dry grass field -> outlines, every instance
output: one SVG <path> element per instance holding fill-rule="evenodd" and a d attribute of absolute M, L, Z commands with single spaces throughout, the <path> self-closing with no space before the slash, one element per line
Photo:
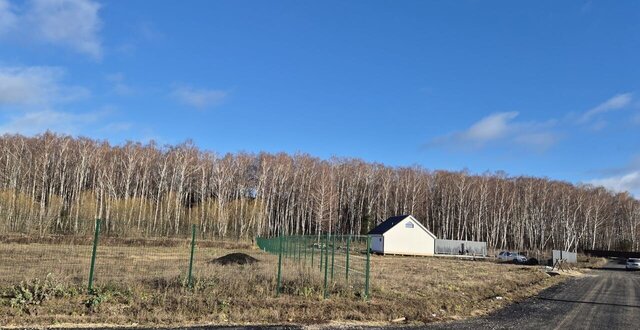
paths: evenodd
<path fill-rule="evenodd" d="M 187 241 L 169 246 L 100 246 L 96 263 L 95 295 L 88 295 L 86 290 L 91 250 L 91 245 L 0 243 L 0 325 L 10 326 L 82 324 L 147 325 L 230 324 L 318 324 L 333 322 L 383 324 L 402 317 L 410 324 L 452 320 L 483 314 L 509 303 L 532 295 L 562 279 L 549 277 L 538 268 L 494 263 L 487 261 L 456 260 L 452 258 L 375 256 L 371 259 L 371 299 L 366 302 L 359 293 L 357 275 L 349 286 L 340 280 L 330 284 L 331 297 L 323 300 L 323 278 L 318 270 L 298 267 L 289 262 L 285 263 L 283 283 L 285 293 L 275 296 L 277 257 L 251 248 L 227 248 L 204 244 L 197 249 L 194 266 L 195 284 L 191 289 L 186 284 L 189 247 Z M 245 252 L 260 261 L 251 265 L 217 265 L 209 261 L 232 252 Z"/>

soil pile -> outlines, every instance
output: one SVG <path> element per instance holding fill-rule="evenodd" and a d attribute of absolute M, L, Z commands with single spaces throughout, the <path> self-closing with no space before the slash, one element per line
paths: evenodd
<path fill-rule="evenodd" d="M 252 257 L 246 254 L 242 253 L 232 253 L 212 260 L 211 259 L 210 263 L 224 265 L 239 265 L 252 264 L 259 261 L 259 260 Z"/>

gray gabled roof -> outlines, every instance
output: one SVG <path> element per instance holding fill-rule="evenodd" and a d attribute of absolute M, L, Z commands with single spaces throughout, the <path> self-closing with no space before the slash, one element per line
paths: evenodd
<path fill-rule="evenodd" d="M 408 215 L 399 215 L 401 216 L 396 216 L 388 218 L 388 219 L 381 223 L 376 227 L 367 234 L 369 235 L 382 235 L 399 223 L 406 218 L 410 216 Z"/>

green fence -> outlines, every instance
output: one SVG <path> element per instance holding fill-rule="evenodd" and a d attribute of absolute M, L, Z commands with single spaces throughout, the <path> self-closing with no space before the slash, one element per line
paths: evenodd
<path fill-rule="evenodd" d="M 94 282 L 101 285 L 109 283 L 115 284 L 119 283 L 128 284 L 144 281 L 169 281 L 178 280 L 185 286 L 192 286 L 194 273 L 193 267 L 196 255 L 197 230 L 196 225 L 191 225 L 191 236 L 169 240 L 143 240 L 120 243 L 109 242 L 110 237 L 102 237 L 105 230 L 103 221 L 96 219 L 95 231 L 91 253 L 91 257 L 88 280 L 88 291 L 93 291 Z M 197 250 L 199 254 L 205 252 Z"/>
<path fill-rule="evenodd" d="M 329 234 L 264 238 L 257 238 L 258 245 L 263 252 L 258 251 L 248 242 L 212 240 L 202 240 L 198 225 L 191 225 L 189 235 L 167 238 L 116 237 L 109 235 L 110 221 L 94 220 L 95 231 L 92 236 L 18 237 L 0 237 L 0 289 L 13 287 L 23 282 L 51 277 L 62 284 L 85 289 L 94 293 L 105 288 L 119 288 L 147 290 L 174 288 L 178 283 L 182 289 L 191 287 L 196 290 L 221 284 L 241 288 L 232 294 L 269 296 L 283 294 L 292 294 L 300 296 L 345 296 L 365 299 L 369 297 L 370 242 L 367 236 L 333 235 Z M 231 264 L 226 263 L 233 254 L 240 259 L 248 256 L 251 262 L 247 265 L 234 258 Z"/>
<path fill-rule="evenodd" d="M 321 234 L 323 235 L 281 236 L 268 238 L 260 237 L 256 239 L 258 247 L 264 251 L 278 256 L 276 293 L 280 294 L 283 290 L 283 277 L 287 270 L 296 269 L 298 275 L 302 272 L 310 272 L 320 276 L 324 298 L 328 298 L 332 292 L 343 291 L 350 291 L 368 300 L 370 293 L 370 240 L 369 236 L 349 235 L 341 235 Z"/>
<path fill-rule="evenodd" d="M 196 225 L 190 225 L 190 236 L 167 238 L 120 238 L 107 236 L 108 222 L 95 220 L 94 234 L 90 237 L 61 236 L 40 238 L 21 237 L 5 238 L 0 242 L 0 286 L 8 287 L 26 281 L 53 276 L 62 283 L 82 286 L 93 292 L 96 287 L 108 285 L 119 285 L 128 286 L 141 284 L 152 287 L 178 280 L 184 287 L 193 286 L 195 278 L 205 276 L 212 273 L 211 269 L 215 267 L 210 262 L 228 251 L 220 248 L 212 241 L 198 241 L 198 230 Z"/>

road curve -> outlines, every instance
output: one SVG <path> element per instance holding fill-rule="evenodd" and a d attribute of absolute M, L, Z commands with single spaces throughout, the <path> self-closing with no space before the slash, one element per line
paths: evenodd
<path fill-rule="evenodd" d="M 629 272 L 615 262 L 611 262 L 606 269 L 590 271 L 586 276 L 568 281 L 562 284 L 543 291 L 540 295 L 509 306 L 490 315 L 480 318 L 460 322 L 433 324 L 420 328 L 435 329 L 477 329 L 481 328 L 496 329 L 640 329 L 640 272 Z"/>

